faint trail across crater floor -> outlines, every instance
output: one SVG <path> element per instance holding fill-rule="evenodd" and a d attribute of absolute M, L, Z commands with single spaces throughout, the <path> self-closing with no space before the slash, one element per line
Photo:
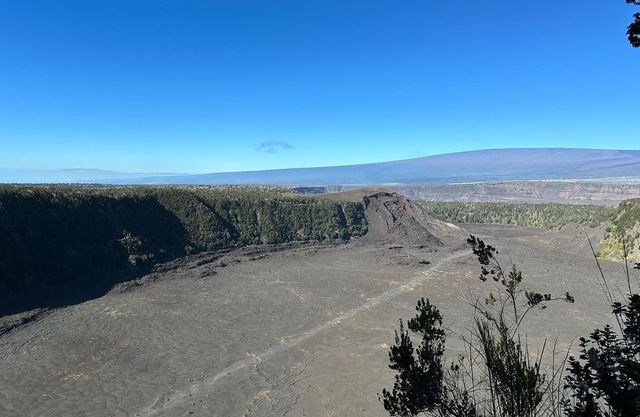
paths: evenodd
<path fill-rule="evenodd" d="M 221 379 L 234 374 L 240 371 L 247 370 L 277 355 L 287 351 L 310 339 L 325 330 L 338 325 L 343 321 L 349 319 L 397 296 L 408 292 L 427 281 L 435 278 L 435 274 L 442 272 L 440 268 L 450 262 L 470 255 L 471 251 L 465 250 L 456 252 L 438 261 L 428 269 L 419 273 L 411 280 L 400 286 L 392 288 L 376 296 L 369 299 L 364 303 L 341 314 L 332 319 L 299 334 L 285 338 L 283 342 L 270 347 L 263 351 L 233 363 L 219 372 L 189 386 L 181 390 L 171 390 L 159 395 L 154 403 L 133 414 L 137 416 L 146 417 L 164 415 L 167 411 L 188 401 L 194 396 L 212 390 Z"/>

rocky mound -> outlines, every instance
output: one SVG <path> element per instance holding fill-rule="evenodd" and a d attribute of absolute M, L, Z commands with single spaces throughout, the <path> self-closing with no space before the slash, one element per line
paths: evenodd
<path fill-rule="evenodd" d="M 466 232 L 458 226 L 438 220 L 428 215 L 422 209 L 412 204 L 405 196 L 392 192 L 378 192 L 363 197 L 363 203 L 365 207 L 365 214 L 368 224 L 368 232 L 365 239 L 380 241 L 388 241 L 398 244 L 437 246 L 463 244 L 467 236 Z"/>

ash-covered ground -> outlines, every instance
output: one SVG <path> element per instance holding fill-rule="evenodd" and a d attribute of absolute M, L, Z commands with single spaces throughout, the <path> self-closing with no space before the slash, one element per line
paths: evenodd
<path fill-rule="evenodd" d="M 469 249 L 460 244 L 402 244 L 403 233 L 392 240 L 366 238 L 340 245 L 296 245 L 280 251 L 242 250 L 219 257 L 201 256 L 183 259 L 148 277 L 117 288 L 101 298 L 57 310 L 0 336 L 0 416 L 386 416 L 377 393 L 392 384 L 394 372 L 388 369 L 388 347 L 393 341 L 399 318 L 412 317 L 417 299 L 424 296 L 440 307 L 448 327 L 460 333 L 471 325 L 469 302 L 491 290 L 491 284 L 478 282 L 479 268 Z M 575 296 L 576 304 L 559 303 L 533 315 L 526 333 L 533 352 L 545 337 L 565 349 L 574 338 L 610 322 L 610 310 L 600 287 L 594 260 L 574 247 L 567 253 L 564 241 L 584 239 L 577 230 L 563 240 L 540 231 L 504 226 L 466 226 L 467 230 L 499 248 L 501 259 L 517 263 L 531 288 L 561 295 L 567 290 Z M 604 267 L 613 287 L 622 285 L 623 265 L 605 262 Z M 449 356 L 454 357 L 461 345 L 452 334 L 448 340 Z M 380 216 L 379 223 L 392 228 L 397 216 Z"/>

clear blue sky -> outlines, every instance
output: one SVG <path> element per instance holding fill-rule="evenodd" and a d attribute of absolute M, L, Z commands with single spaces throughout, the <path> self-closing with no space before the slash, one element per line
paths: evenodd
<path fill-rule="evenodd" d="M 622 0 L 573 2 L 552 0 L 524 1 L 354 0 L 228 1 L 153 0 L 145 1 L 43 1 L 19 0 L 0 2 L 0 168 L 92 168 L 155 172 L 208 172 L 342 164 L 382 161 L 464 150 L 507 147 L 578 147 L 640 149 L 640 117 L 638 113 L 638 75 L 640 52 L 629 45 L 624 34 L 634 9 Z"/>

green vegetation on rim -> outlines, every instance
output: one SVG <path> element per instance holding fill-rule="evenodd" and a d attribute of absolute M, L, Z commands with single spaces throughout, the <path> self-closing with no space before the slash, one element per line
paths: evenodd
<path fill-rule="evenodd" d="M 570 224 L 576 224 L 588 227 L 596 227 L 607 225 L 600 247 L 598 256 L 607 259 L 622 259 L 626 247 L 628 260 L 640 261 L 640 199 L 630 199 L 622 202 L 616 207 L 589 205 L 574 205 L 551 203 L 540 204 L 518 203 L 464 202 L 442 202 L 420 201 L 416 203 L 429 214 L 442 220 L 454 223 L 508 224 L 549 230 L 557 229 Z"/>
<path fill-rule="evenodd" d="M 600 256 L 610 258 L 621 259 L 626 248 L 628 258 L 635 261 L 640 260 L 640 199 L 631 199 L 621 202 L 611 219 L 611 223 L 605 232 L 604 238 L 601 244 L 600 251 Z"/>
<path fill-rule="evenodd" d="M 344 239 L 366 233 L 366 222 L 362 204 L 313 199 L 292 194 L 282 187 L 174 187 L 26 186 L 0 186 L 0 292 L 9 295 L 45 292 L 84 274 L 94 274 L 170 260 L 182 255 L 255 244 L 268 244 L 307 240 Z"/>
<path fill-rule="evenodd" d="M 572 223 L 592 227 L 596 227 L 609 221 L 617 210 L 613 207 L 589 205 L 574 205 L 551 203 L 530 204 L 526 203 L 461 202 L 442 202 L 420 201 L 416 203 L 429 214 L 442 220 L 454 223 L 473 223 L 506 224 L 545 229 L 555 229 Z"/>

